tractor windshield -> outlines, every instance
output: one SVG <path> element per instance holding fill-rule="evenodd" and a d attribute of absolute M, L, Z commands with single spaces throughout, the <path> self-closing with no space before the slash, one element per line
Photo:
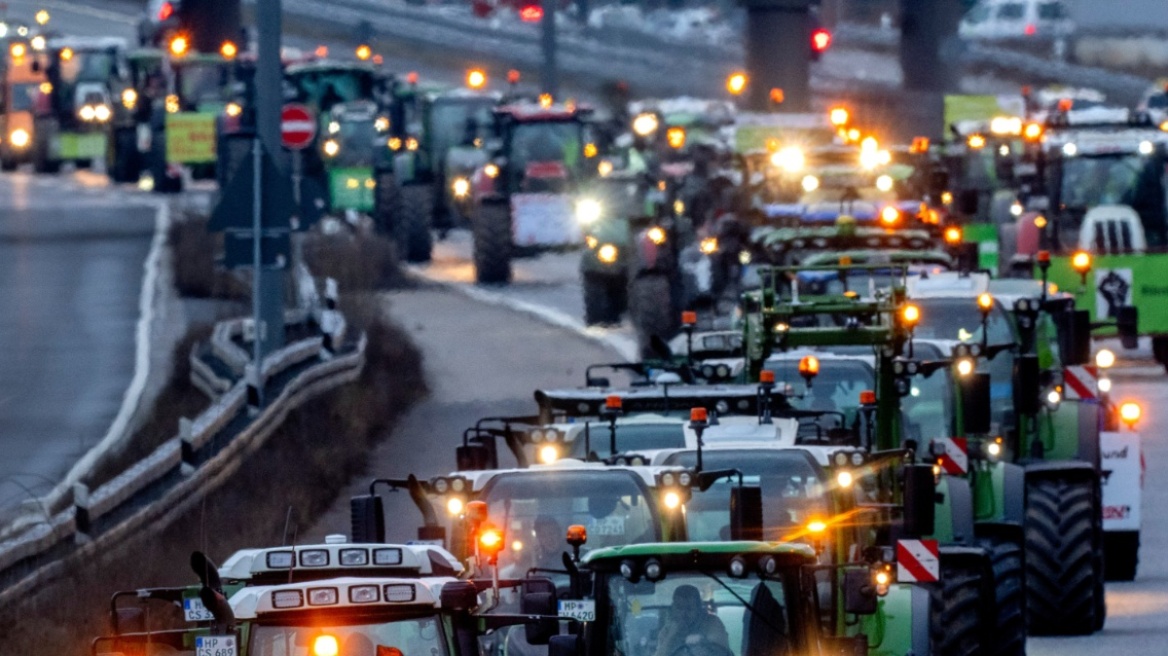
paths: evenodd
<path fill-rule="evenodd" d="M 374 92 L 375 76 L 371 71 L 356 69 L 334 69 L 332 70 L 321 70 L 303 71 L 291 76 L 290 80 L 300 101 L 310 105 L 321 113 L 328 112 L 337 104 L 372 98 Z"/>
<path fill-rule="evenodd" d="M 745 484 L 762 486 L 764 541 L 797 541 L 812 518 L 824 519 L 831 514 L 820 472 L 802 450 L 717 450 L 703 451 L 703 467 L 708 471 L 723 469 L 736 469 L 742 472 Z M 736 479 L 719 481 L 705 492 L 695 491 L 686 508 L 688 539 L 692 541 L 730 541 L 730 490 L 738 484 Z M 675 453 L 665 464 L 689 467 L 696 467 L 696 451 Z"/>
<path fill-rule="evenodd" d="M 1085 211 L 1098 205 L 1135 205 L 1141 195 L 1145 195 L 1151 191 L 1142 188 L 1150 184 L 1158 186 L 1162 173 L 1155 167 L 1156 159 L 1132 153 L 1116 155 L 1063 158 L 1061 162 L 1062 174 L 1058 184 L 1060 204 L 1067 209 Z M 1159 199 L 1163 202 L 1162 192 Z"/>
<path fill-rule="evenodd" d="M 221 101 L 228 82 L 227 69 L 218 63 L 191 63 L 180 68 L 178 72 L 180 98 L 189 103 L 213 102 Z"/>
<path fill-rule="evenodd" d="M 430 119 L 430 134 L 431 144 L 435 153 L 442 154 L 454 146 L 474 146 L 476 139 L 487 137 L 493 123 L 492 110 L 496 102 L 492 97 L 477 98 L 439 99 L 433 103 Z"/>
<path fill-rule="evenodd" d="M 105 82 L 111 77 L 116 61 L 114 53 L 103 51 L 75 52 L 67 58 L 63 55 L 67 49 L 62 51 L 59 59 L 61 80 L 67 84 L 79 81 L 94 81 Z"/>
<path fill-rule="evenodd" d="M 914 332 L 914 337 L 924 339 L 933 339 L 980 343 L 982 338 L 982 315 L 973 297 L 956 297 L 954 298 L 926 298 L 914 300 L 921 310 L 921 320 Z M 1009 344 L 1015 341 L 1008 316 L 1002 306 L 996 305 L 987 320 L 988 344 L 992 345 Z"/>
<path fill-rule="evenodd" d="M 948 437 L 955 433 L 954 404 L 954 390 L 949 368 L 943 368 L 928 375 L 918 374 L 912 378 L 909 393 L 901 400 L 902 438 L 915 440 L 918 445 L 925 447 L 931 439 Z M 915 349 L 914 357 L 921 360 L 937 360 L 945 357 L 939 348 L 930 344 L 919 344 Z"/>
<path fill-rule="evenodd" d="M 772 360 L 766 363 L 765 368 L 774 371 L 776 383 L 791 386 L 790 404 L 797 409 L 826 413 L 813 423 L 800 422 L 799 438 L 817 438 L 820 429 L 847 427 L 853 425 L 859 406 L 860 395 L 862 391 L 875 389 L 875 373 L 872 366 L 860 359 L 821 358 L 819 374 L 813 378 L 810 384 L 798 373 L 799 359 Z"/>
<path fill-rule="evenodd" d="M 505 577 L 523 577 L 528 569 L 535 567 L 562 569 L 563 536 L 571 524 L 586 526 L 588 538 L 586 550 L 604 547 L 657 541 L 660 536 L 658 516 L 639 477 L 629 470 L 581 470 L 557 469 L 517 473 L 497 477 L 485 488 L 481 497 L 488 505 L 488 516 L 505 531 L 508 547 L 499 556 L 500 573 Z"/>
<path fill-rule="evenodd" d="M 569 170 L 574 170 L 579 162 L 582 150 L 581 134 L 582 124 L 574 120 L 568 121 L 539 121 L 518 123 L 514 128 L 511 140 L 511 152 L 510 161 L 514 170 L 523 175 L 529 165 L 540 163 L 559 163 Z"/>
<path fill-rule="evenodd" d="M 299 624 L 273 625 L 259 625 L 252 628 L 248 653 L 252 656 L 312 656 L 323 653 L 331 653 L 337 656 L 375 656 L 379 654 L 422 654 L 442 656 L 448 653 L 444 629 L 439 618 L 432 614 L 421 613 L 407 619 L 401 619 L 398 611 L 399 618 L 388 620 L 371 617 L 367 614 L 352 616 L 314 616 Z"/>
<path fill-rule="evenodd" d="M 685 446 L 685 433 L 684 424 L 679 423 L 654 423 L 616 424 L 615 437 L 617 453 L 634 453 L 640 451 L 674 448 L 681 448 Z M 587 440 L 582 430 L 573 440 L 568 457 L 583 460 L 591 453 L 603 459 L 611 456 L 612 432 L 607 422 L 589 422 Z"/>
<path fill-rule="evenodd" d="M 633 583 L 620 574 L 609 575 L 603 583 L 608 600 L 607 609 L 598 608 L 598 615 L 610 617 L 612 625 L 606 632 L 607 646 L 605 653 L 633 656 L 735 656 L 802 653 L 802 634 L 795 629 L 801 603 L 797 596 L 797 571 L 782 570 L 762 580 L 749 569 L 744 578 L 732 578 L 722 572 L 667 572 L 665 577 L 655 582 L 642 578 Z"/>

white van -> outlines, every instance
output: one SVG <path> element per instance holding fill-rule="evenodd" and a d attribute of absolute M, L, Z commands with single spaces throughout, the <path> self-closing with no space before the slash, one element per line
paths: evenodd
<path fill-rule="evenodd" d="M 980 0 L 962 19 L 959 26 L 959 33 L 962 38 L 977 39 L 1052 38 L 1068 36 L 1076 28 L 1062 0 Z"/>

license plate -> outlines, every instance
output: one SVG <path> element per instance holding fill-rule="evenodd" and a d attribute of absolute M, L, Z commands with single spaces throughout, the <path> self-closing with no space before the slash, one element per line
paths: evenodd
<path fill-rule="evenodd" d="M 195 656 L 238 656 L 238 650 L 235 636 L 197 636 L 196 641 Z"/>

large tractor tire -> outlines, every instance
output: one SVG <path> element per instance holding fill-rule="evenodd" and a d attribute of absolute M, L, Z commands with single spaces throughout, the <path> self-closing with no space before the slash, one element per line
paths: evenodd
<path fill-rule="evenodd" d="M 583 273 L 582 278 L 585 323 L 590 326 L 618 324 L 628 305 L 627 286 L 623 276 L 592 273 Z"/>
<path fill-rule="evenodd" d="M 374 226 L 378 232 L 391 238 L 395 235 L 394 230 L 395 222 L 401 215 L 401 190 L 392 174 L 385 172 L 376 172 L 375 198 L 373 214 Z"/>
<path fill-rule="evenodd" d="M 1037 635 L 1084 635 L 1092 633 L 1102 626 L 1104 608 L 1102 596 L 1102 558 L 1098 548 L 1097 495 L 1091 482 L 1055 477 L 1041 477 L 1027 481 L 1025 532 L 1026 592 L 1030 633 Z"/>
<path fill-rule="evenodd" d="M 680 320 L 680 312 L 675 306 L 673 299 L 674 295 L 669 277 L 664 274 L 649 273 L 638 276 L 631 281 L 629 293 L 629 312 L 636 331 L 642 355 L 649 358 L 659 357 L 652 348 L 653 338 L 657 337 L 667 342 L 678 332 Z"/>
<path fill-rule="evenodd" d="M 1025 573 L 1022 546 L 1014 540 L 1004 539 L 983 539 L 978 544 L 985 549 L 990 558 L 993 574 L 994 605 L 989 628 L 983 635 L 987 641 L 983 652 L 988 656 L 1026 656 Z"/>
<path fill-rule="evenodd" d="M 34 130 L 34 140 L 32 146 L 33 151 L 32 158 L 34 171 L 38 173 L 51 174 L 59 172 L 61 167 L 61 161 L 57 159 L 53 159 L 50 152 L 51 143 L 48 137 L 49 129 L 38 126 Z"/>
<path fill-rule="evenodd" d="M 982 610 L 981 597 L 985 584 L 981 570 L 968 565 L 949 562 L 943 555 L 941 559 L 940 582 L 925 584 L 930 594 L 930 632 L 932 647 L 932 656 L 977 656 L 981 655 Z"/>
<path fill-rule="evenodd" d="M 512 229 L 512 221 L 509 204 L 479 204 L 473 221 L 474 259 L 476 270 L 476 281 L 481 284 L 505 284 L 511 282 L 512 272 L 511 264 L 513 240 Z"/>
<path fill-rule="evenodd" d="M 1140 535 L 1139 531 L 1124 531 L 1122 532 L 1109 532 L 1104 534 L 1105 574 L 1108 581 L 1133 581 L 1137 574 L 1139 559 Z"/>
<path fill-rule="evenodd" d="M 407 185 L 401 188 L 400 214 L 394 218 L 395 231 L 394 236 L 399 248 L 399 253 L 405 261 L 413 263 L 427 262 L 431 260 L 433 240 L 431 229 L 431 216 L 433 212 L 433 199 L 432 188 L 427 185 Z"/>
<path fill-rule="evenodd" d="M 112 181 L 116 183 L 133 183 L 139 180 L 141 168 L 141 156 L 138 150 L 136 128 L 120 128 L 113 131 L 109 152 L 108 173 Z"/>

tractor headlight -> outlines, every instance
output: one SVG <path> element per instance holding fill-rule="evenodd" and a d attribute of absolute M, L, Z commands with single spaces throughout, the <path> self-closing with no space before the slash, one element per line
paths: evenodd
<path fill-rule="evenodd" d="M 94 107 L 94 113 L 95 119 L 99 122 L 107 122 L 111 117 L 111 112 L 110 107 L 104 104 L 101 104 Z"/>
<path fill-rule="evenodd" d="M 323 147 L 324 154 L 329 157 L 335 157 L 339 153 L 340 147 L 339 143 L 334 139 L 330 139 L 324 142 Z"/>
<path fill-rule="evenodd" d="M 594 199 L 582 199 L 576 203 L 576 220 L 582 225 L 590 225 L 600 219 L 602 212 L 602 207 L 600 203 Z"/>
<path fill-rule="evenodd" d="M 605 264 L 612 264 L 617 261 L 619 254 L 618 248 L 612 244 L 603 244 L 597 251 L 597 256 L 600 261 Z"/>
<path fill-rule="evenodd" d="M 10 144 L 17 148 L 24 148 L 28 146 L 31 140 L 29 133 L 24 128 L 19 128 L 12 131 L 9 137 Z"/>
<path fill-rule="evenodd" d="M 820 182 L 819 178 L 813 175 L 807 175 L 802 180 L 801 184 L 804 191 L 808 193 L 813 192 L 820 187 Z"/>
<path fill-rule="evenodd" d="M 459 177 L 454 180 L 452 184 L 452 193 L 457 198 L 464 198 L 469 195 L 470 189 L 470 184 L 469 180 L 463 177 Z"/>
<path fill-rule="evenodd" d="M 121 101 L 124 107 L 131 110 L 135 108 L 138 100 L 138 96 L 137 91 L 131 88 L 126 88 L 121 95 Z"/>
<path fill-rule="evenodd" d="M 93 106 L 88 104 L 83 106 L 78 110 L 78 114 L 81 120 L 87 122 L 92 122 L 95 118 L 95 110 Z"/>

